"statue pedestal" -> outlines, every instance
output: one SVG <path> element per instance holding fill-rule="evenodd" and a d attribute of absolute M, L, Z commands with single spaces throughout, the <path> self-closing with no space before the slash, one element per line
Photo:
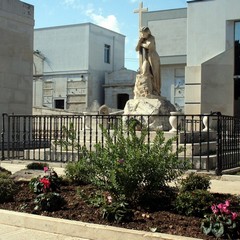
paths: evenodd
<path fill-rule="evenodd" d="M 170 112 L 176 111 L 175 107 L 165 98 L 160 96 L 150 95 L 148 96 L 152 98 L 148 98 L 144 97 L 140 98 L 140 97 L 134 99 L 128 100 L 125 106 L 124 111 L 124 115 L 138 115 L 135 118 L 145 126 L 149 125 L 150 130 L 156 130 L 158 129 L 166 131 L 170 129 L 171 127 L 169 123 L 169 116 L 157 116 L 160 115 L 170 115 Z M 127 119 L 127 116 L 124 116 L 123 119 L 124 123 Z"/>
<path fill-rule="evenodd" d="M 134 99 L 139 98 L 151 98 L 151 94 L 153 90 L 152 83 L 153 79 L 152 75 L 149 74 L 145 75 L 137 74 L 136 76 L 136 80 L 134 90 Z"/>

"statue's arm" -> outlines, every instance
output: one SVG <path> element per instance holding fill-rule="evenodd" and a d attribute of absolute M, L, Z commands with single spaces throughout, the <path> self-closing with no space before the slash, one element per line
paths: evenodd
<path fill-rule="evenodd" d="M 139 38 L 139 39 L 138 43 L 136 47 L 136 51 L 140 51 L 143 46 L 142 45 L 144 39 L 143 38 Z"/>
<path fill-rule="evenodd" d="M 155 40 L 153 36 L 151 36 L 151 37 L 147 39 L 144 43 L 141 44 L 142 47 L 151 51 L 151 50 L 155 50 Z"/>

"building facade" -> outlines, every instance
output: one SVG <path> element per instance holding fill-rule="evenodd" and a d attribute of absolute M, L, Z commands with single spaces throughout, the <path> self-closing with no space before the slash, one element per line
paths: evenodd
<path fill-rule="evenodd" d="M 105 103 L 108 107 L 118 109 L 124 109 L 126 103 L 129 99 L 133 99 L 134 97 L 133 91 L 136 78 L 136 71 L 125 69 L 127 68 L 125 68 L 120 69 L 120 70 L 108 73 L 105 73 L 105 82 L 104 86 L 105 94 Z"/>
<path fill-rule="evenodd" d="M 240 33 L 240 0 L 196 0 L 194 1 L 189 1 L 187 8 L 152 12 L 143 12 L 142 25 L 149 26 L 156 39 L 157 49 L 161 59 L 162 91 L 162 95 L 167 97 L 173 103 L 183 109 L 186 114 L 193 114 L 208 113 L 212 111 L 218 111 L 224 114 L 231 115 L 240 115 L 240 69 L 239 63 L 240 55 L 239 49 Z"/>
<path fill-rule="evenodd" d="M 91 106 L 93 101 L 97 101 L 100 105 L 104 103 L 104 90 L 103 88 L 105 73 L 115 71 L 121 69 L 124 65 L 125 36 L 112 31 L 90 23 L 80 24 L 39 29 L 34 30 L 34 80 L 33 93 L 34 97 L 33 106 L 45 106 L 51 108 L 57 108 L 77 112 L 82 112 Z"/>
<path fill-rule="evenodd" d="M 185 70 L 187 59 L 187 9 L 185 8 L 183 9 L 179 9 L 159 11 L 148 12 L 144 12 L 142 18 L 142 26 L 148 26 L 150 29 L 152 34 L 155 38 L 156 42 L 157 51 L 160 57 L 161 67 L 161 95 L 167 98 L 171 103 L 175 105 L 176 109 L 183 112 L 185 104 Z"/>
<path fill-rule="evenodd" d="M 33 62 L 33 38 L 34 16 L 34 7 L 18 0 L 1 0 L 0 5 L 0 115 L 2 118 L 2 113 L 15 114 L 32 114 L 32 76 L 33 72 L 32 68 Z M 2 120 L 0 120 L 0 129 L 2 129 Z"/>

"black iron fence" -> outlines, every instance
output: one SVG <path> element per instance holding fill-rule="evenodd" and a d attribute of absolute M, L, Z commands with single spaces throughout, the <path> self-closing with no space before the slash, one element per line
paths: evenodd
<path fill-rule="evenodd" d="M 107 136 L 113 136 L 114 129 L 118 129 L 128 135 L 129 127 L 129 122 L 134 122 L 136 134 L 140 135 L 143 128 L 147 130 L 146 143 L 151 143 L 156 135 L 156 130 L 164 131 L 165 140 L 175 137 L 173 145 L 173 150 L 181 148 L 185 149 L 177 156 L 180 158 L 185 158 L 189 159 L 192 169 L 209 171 L 215 170 L 217 174 L 221 174 L 223 170 L 240 167 L 240 119 L 229 116 L 223 116 L 219 113 L 206 115 L 181 115 L 172 113 L 172 115 L 93 115 L 69 115 L 65 116 L 45 115 L 11 115 L 3 114 L 2 119 L 1 148 L 1 159 L 17 159 L 41 161 L 56 161 L 63 162 L 76 161 L 81 157 L 82 149 L 85 148 L 92 152 L 96 143 L 105 144 L 106 140 L 106 135 L 102 132 L 105 128 Z"/>

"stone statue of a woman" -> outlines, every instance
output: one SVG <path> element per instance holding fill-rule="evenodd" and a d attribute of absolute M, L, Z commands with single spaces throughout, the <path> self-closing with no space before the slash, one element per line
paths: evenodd
<path fill-rule="evenodd" d="M 136 51 L 139 51 L 140 64 L 139 69 L 140 67 L 140 74 L 143 76 L 147 76 L 145 77 L 151 76 L 152 82 L 151 80 L 152 85 L 151 94 L 159 96 L 161 95 L 161 86 L 160 65 L 160 58 L 156 50 L 155 38 L 154 37 L 151 33 L 150 29 L 147 27 L 142 27 L 140 30 L 140 37 L 138 43 L 136 47 Z"/>

